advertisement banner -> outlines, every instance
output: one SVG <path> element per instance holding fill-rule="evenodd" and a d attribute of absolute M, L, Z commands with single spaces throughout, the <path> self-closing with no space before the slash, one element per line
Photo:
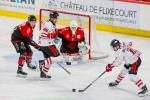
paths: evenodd
<path fill-rule="evenodd" d="M 42 8 L 51 9 L 60 10 L 64 10 L 72 12 L 83 12 L 92 15 L 94 17 L 95 21 L 96 22 L 100 24 L 104 24 L 118 26 L 132 28 L 139 28 L 139 20 L 140 10 L 140 6 L 132 3 L 125 3 L 112 1 L 106 0 L 71 0 L 44 0 L 44 2 L 42 2 Z"/>
<path fill-rule="evenodd" d="M 143 19 L 140 18 L 141 12 L 142 14 L 140 7 L 141 9 L 141 5 L 139 5 L 132 3 L 125 2 L 121 2 L 106 0 L 65 0 L 0 0 L 0 10 L 8 10 L 8 11 L 24 13 L 29 14 L 34 14 L 38 15 L 39 13 L 39 9 L 43 8 L 50 9 L 63 10 L 71 12 L 75 12 L 86 13 L 92 15 L 95 22 L 99 24 L 111 25 L 116 26 L 124 27 L 138 29 L 141 22 L 146 19 L 145 18 Z M 140 24 L 139 23 L 140 21 Z"/>
<path fill-rule="evenodd" d="M 10 11 L 24 13 L 33 14 L 37 13 L 36 14 L 39 12 L 39 5 L 37 1 L 39 0 L 0 0 L 0 10 L 6 10 Z"/>

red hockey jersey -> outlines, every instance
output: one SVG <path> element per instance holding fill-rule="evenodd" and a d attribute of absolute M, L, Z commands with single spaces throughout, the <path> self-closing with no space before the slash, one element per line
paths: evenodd
<path fill-rule="evenodd" d="M 79 26 L 77 29 L 75 33 L 75 35 L 73 35 L 70 27 L 67 27 L 65 28 L 57 30 L 59 31 L 59 35 L 60 35 L 66 40 L 72 42 L 82 42 L 80 41 L 84 40 L 84 33 L 83 28 L 82 30 Z"/>
<path fill-rule="evenodd" d="M 20 30 L 22 35 L 25 37 L 32 37 L 33 35 L 33 29 L 35 29 L 31 27 L 28 22 L 26 22 L 18 26 Z"/>
<path fill-rule="evenodd" d="M 75 32 L 75 34 L 72 34 L 72 31 L 70 27 L 66 27 L 62 29 L 58 29 L 58 34 L 59 32 L 58 37 L 62 38 L 62 44 L 61 48 L 62 50 L 60 51 L 64 52 L 77 53 L 79 51 L 78 44 L 80 42 L 85 40 L 84 33 L 83 28 L 82 30 L 79 26 Z"/>

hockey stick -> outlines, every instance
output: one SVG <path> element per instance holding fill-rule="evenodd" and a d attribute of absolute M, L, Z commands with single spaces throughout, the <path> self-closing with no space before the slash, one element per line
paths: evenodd
<path fill-rule="evenodd" d="M 57 62 L 58 65 L 70 75 L 71 75 L 71 73 L 59 63 Z"/>
<path fill-rule="evenodd" d="M 104 72 L 100 74 L 97 78 L 84 88 L 85 89 L 78 90 L 78 92 L 84 92 L 85 91 L 95 82 L 102 76 L 107 72 L 105 70 Z"/>

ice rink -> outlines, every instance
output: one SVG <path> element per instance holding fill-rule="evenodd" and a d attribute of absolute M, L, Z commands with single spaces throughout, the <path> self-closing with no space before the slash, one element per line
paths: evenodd
<path fill-rule="evenodd" d="M 119 68 L 114 68 L 112 72 L 106 73 L 97 81 L 83 93 L 71 92 L 72 88 L 80 89 L 84 88 L 100 74 L 104 71 L 107 64 L 112 61 L 112 52 L 109 46 L 110 41 L 115 38 L 120 40 L 127 41 L 132 41 L 134 47 L 142 52 L 141 59 L 142 57 L 142 64 L 139 69 L 138 76 L 142 78 L 145 83 L 150 90 L 150 59 L 149 61 L 150 55 L 150 38 L 144 38 L 124 35 L 105 32 L 97 32 L 99 37 L 98 41 L 102 50 L 109 53 L 110 57 L 103 59 L 95 61 L 91 61 L 87 63 L 83 64 L 68 66 L 64 66 L 72 73 L 69 75 L 57 65 L 53 65 L 50 69 L 49 73 L 52 77 L 52 79 L 48 81 L 39 81 L 39 71 L 32 71 L 28 69 L 24 65 L 24 69 L 28 74 L 28 78 L 20 78 L 16 77 L 17 63 L 18 55 L 10 41 L 10 38 L 13 28 L 25 20 L 4 17 L 0 17 L 0 100 L 150 100 L 150 96 L 142 97 L 137 97 L 138 89 L 134 84 L 129 81 L 128 76 L 122 81 L 118 87 L 113 89 L 108 87 L 108 83 L 114 80 L 123 66 L 117 67 Z M 34 49 L 33 64 L 37 61 L 42 57 L 41 53 Z M 35 31 L 35 35 L 39 35 L 38 31 Z M 37 38 L 34 39 L 37 41 Z"/>

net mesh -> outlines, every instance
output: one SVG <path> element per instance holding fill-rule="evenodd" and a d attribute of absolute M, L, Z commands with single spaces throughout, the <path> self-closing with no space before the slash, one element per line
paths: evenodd
<path fill-rule="evenodd" d="M 64 11 L 51 10 L 45 9 L 41 9 L 40 12 L 40 29 L 41 29 L 43 25 L 47 20 L 49 17 L 50 12 L 58 11 L 57 12 L 59 13 L 59 17 L 57 23 L 57 28 L 61 28 L 69 26 L 71 21 L 73 21 L 73 20 L 77 22 L 79 27 L 83 28 L 85 33 L 85 37 L 86 41 L 90 47 L 90 51 L 88 55 L 90 59 L 99 59 L 108 57 L 109 56 L 105 53 L 101 51 L 99 42 L 98 41 L 96 34 L 97 34 L 96 29 L 94 18 L 93 19 L 91 15 L 89 15 L 85 14 L 68 12 Z"/>

